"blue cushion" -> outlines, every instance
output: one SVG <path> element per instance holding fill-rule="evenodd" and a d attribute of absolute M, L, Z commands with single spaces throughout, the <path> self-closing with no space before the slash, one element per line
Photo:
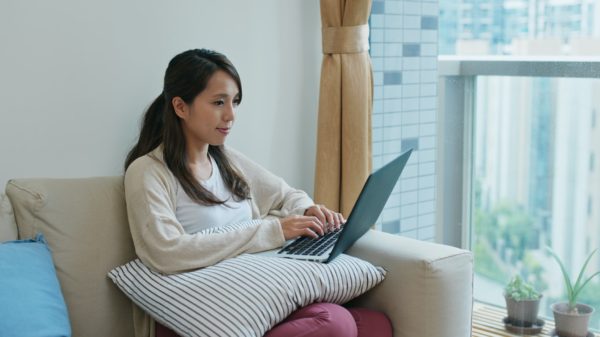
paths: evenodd
<path fill-rule="evenodd" d="M 57 337 L 72 336 L 66 307 L 55 271 L 51 254 L 42 235 L 38 234 L 34 240 L 22 240 L 5 242 L 0 244 L 0 335 L 7 337 L 18 337 L 22 336 L 35 337 Z"/>

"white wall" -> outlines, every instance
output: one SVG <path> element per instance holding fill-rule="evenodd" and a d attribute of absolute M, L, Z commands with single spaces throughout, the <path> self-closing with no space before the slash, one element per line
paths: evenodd
<path fill-rule="evenodd" d="M 137 138 L 140 117 L 147 106 L 162 89 L 162 79 L 168 62 L 175 54 L 191 48 L 209 48 L 225 53 L 236 66 L 242 78 L 244 98 L 238 112 L 238 118 L 228 144 L 237 148 L 285 179 L 292 185 L 312 193 L 313 183 L 319 72 L 321 59 L 319 5 L 317 0 L 220 0 L 144 1 L 0 0 L 0 187 L 10 178 L 39 177 L 78 177 L 121 174 L 124 156 Z"/>

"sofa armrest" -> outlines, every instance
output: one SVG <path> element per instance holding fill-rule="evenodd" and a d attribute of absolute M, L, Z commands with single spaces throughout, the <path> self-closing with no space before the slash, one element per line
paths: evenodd
<path fill-rule="evenodd" d="M 17 240 L 18 235 L 17 228 L 12 207 L 9 198 L 4 194 L 0 194 L 0 243 L 7 241 Z"/>
<path fill-rule="evenodd" d="M 466 337 L 471 335 L 473 269 L 473 258 L 470 252 L 449 246 L 425 242 L 371 230 L 352 246 L 347 253 L 382 267 L 387 271 L 385 281 L 364 295 L 353 301 L 350 305 L 357 305 L 385 312 L 392 322 L 395 337 L 405 336 L 434 337 L 448 336 L 457 337 Z"/>

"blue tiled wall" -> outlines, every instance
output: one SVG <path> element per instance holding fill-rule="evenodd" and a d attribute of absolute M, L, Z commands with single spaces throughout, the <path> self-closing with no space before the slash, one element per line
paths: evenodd
<path fill-rule="evenodd" d="M 435 237 L 435 165 L 437 90 L 437 45 L 438 23 L 438 2 L 426 0 L 419 1 L 397 0 L 373 0 L 370 22 L 371 59 L 373 64 L 374 79 L 373 144 L 373 165 L 375 170 L 411 147 L 414 151 L 401 178 L 376 225 L 379 229 L 392 233 L 424 240 L 433 241 Z"/>

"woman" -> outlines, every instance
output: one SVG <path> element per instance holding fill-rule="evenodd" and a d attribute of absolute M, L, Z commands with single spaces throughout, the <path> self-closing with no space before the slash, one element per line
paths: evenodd
<path fill-rule="evenodd" d="M 128 154 L 125 165 L 125 190 L 130 227 L 137 255 L 148 267 L 163 273 L 176 273 L 208 266 L 239 254 L 263 251 L 282 246 L 285 241 L 300 236 L 317 237 L 340 227 L 345 221 L 342 215 L 312 201 L 304 192 L 292 188 L 279 178 L 236 151 L 223 145 L 235 119 L 235 111 L 242 98 L 241 81 L 235 68 L 225 56 L 213 51 L 196 49 L 181 53 L 171 60 L 166 71 L 163 91 L 151 105 L 145 115 L 138 142 Z M 386 317 L 382 314 L 362 309 L 348 310 L 336 304 L 320 303 L 301 308 L 267 333 L 267 337 L 288 336 L 361 336 L 368 332 L 373 337 L 373 330 L 384 326 L 384 332 L 391 336 L 391 328 Z M 256 220 L 249 226 L 223 233 L 203 234 L 203 230 L 252 220 Z M 157 324 L 157 335 L 168 336 L 171 332 Z"/>

